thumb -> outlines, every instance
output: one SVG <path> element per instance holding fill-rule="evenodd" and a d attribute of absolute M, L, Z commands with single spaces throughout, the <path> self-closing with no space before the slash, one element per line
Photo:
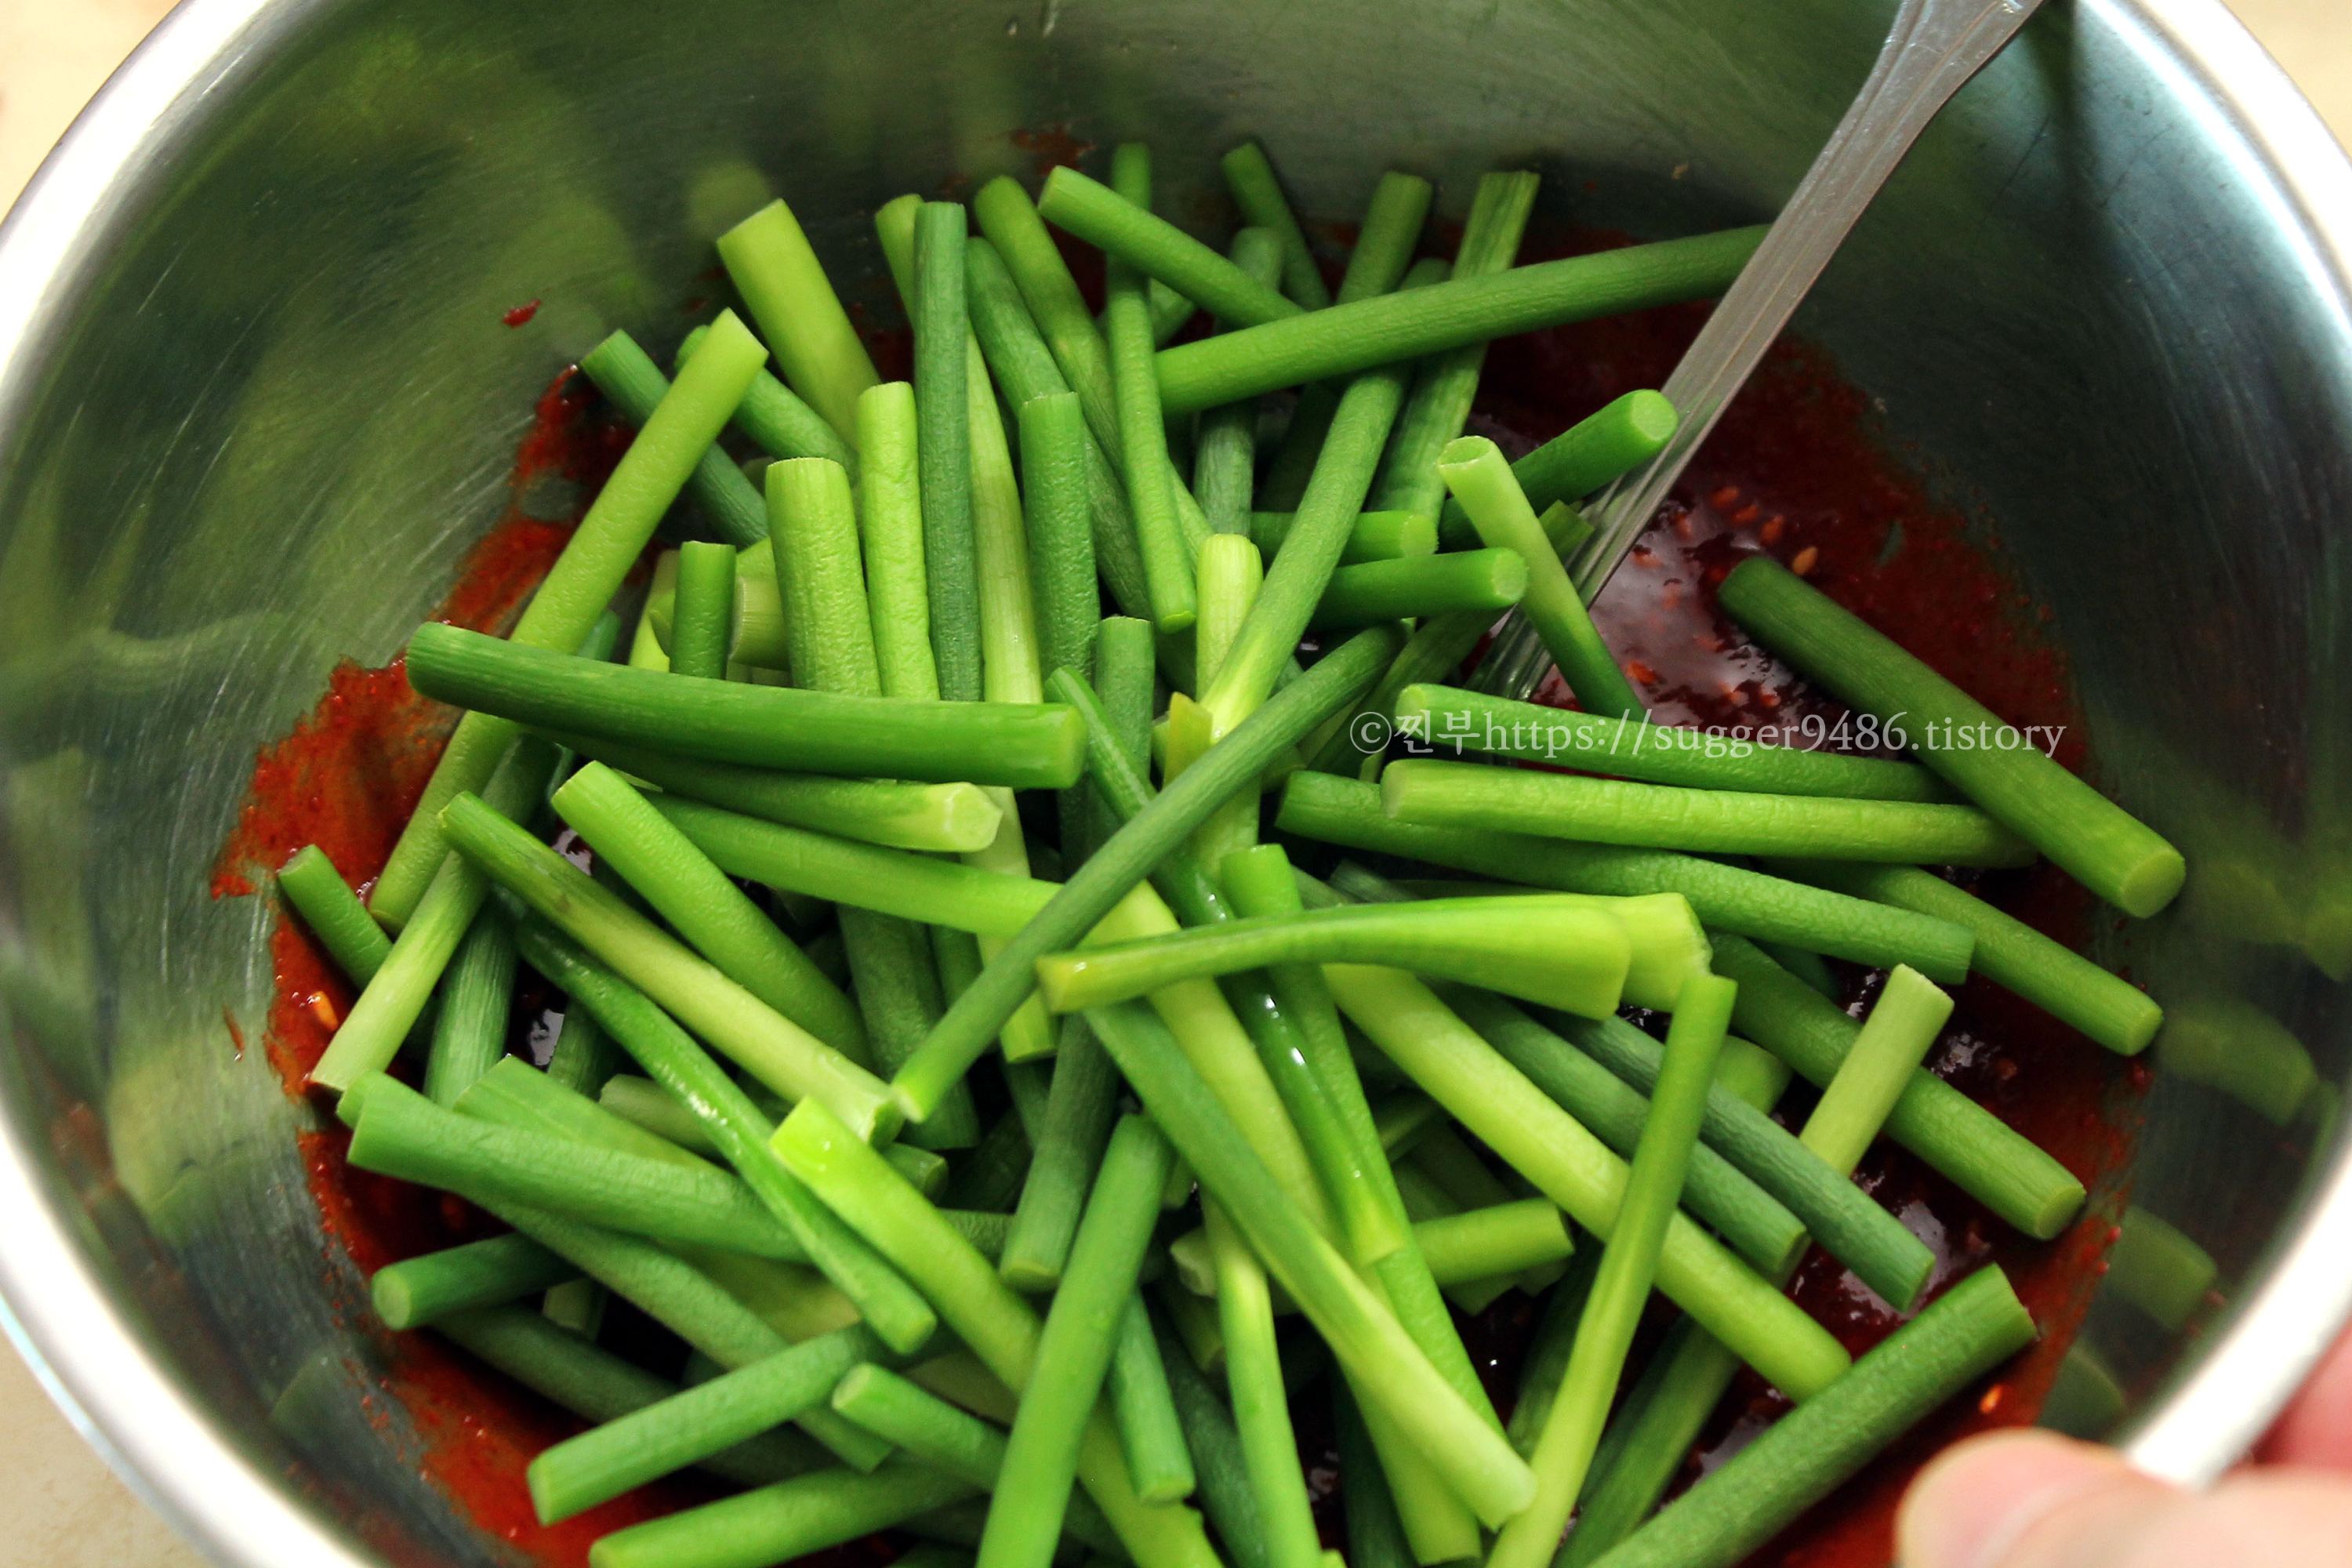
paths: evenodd
<path fill-rule="evenodd" d="M 1895 1524 L 1902 1568 L 2095 1568 L 2124 1563 L 2136 1520 L 2166 1507 L 2177 1495 L 2170 1487 L 2128 1469 L 2111 1450 L 2028 1428 L 1989 1434 L 1948 1449 L 1923 1470 L 1905 1499 Z"/>
<path fill-rule="evenodd" d="M 2036 1431 L 2020 1430 L 1989 1435 L 1955 1447 L 1924 1470 L 1906 1499 L 1896 1522 L 1902 1568 L 2336 1568 L 2352 1559 L 2352 1483 L 2336 1475 L 2284 1468 L 2242 1471 L 2209 1492 L 2193 1495 L 2131 1470 L 2110 1450 Z"/>

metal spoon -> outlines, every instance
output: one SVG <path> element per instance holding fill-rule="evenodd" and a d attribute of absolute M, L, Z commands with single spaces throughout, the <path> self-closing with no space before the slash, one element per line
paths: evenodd
<path fill-rule="evenodd" d="M 1586 603 L 1597 597 L 1672 487 L 1864 210 L 1927 124 L 1956 92 L 2002 48 L 2038 8 L 2042 0 L 1905 0 L 1873 70 L 1838 127 L 1662 390 L 1681 416 L 1676 434 L 1649 464 L 1615 480 L 1587 510 L 1597 529 L 1569 568 Z M 1539 682 L 1551 662 L 1525 620 L 1515 617 L 1479 674 L 1484 689 L 1523 698 Z"/>

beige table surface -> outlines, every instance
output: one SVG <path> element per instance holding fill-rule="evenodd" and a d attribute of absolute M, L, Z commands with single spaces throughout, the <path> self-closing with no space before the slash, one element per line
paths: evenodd
<path fill-rule="evenodd" d="M 9 1462 L 0 1473 L 0 1568 L 194 1568 L 204 1561 L 122 1487 L 74 1434 L 11 1350 L 0 1347 L 0 1425 Z M 12 202 L 58 137 L 122 58 L 170 8 L 171 0 L 0 0 L 0 210 Z M 2233 8 L 2308 92 L 2341 139 L 2352 146 L 2352 0 L 2231 0 Z"/>

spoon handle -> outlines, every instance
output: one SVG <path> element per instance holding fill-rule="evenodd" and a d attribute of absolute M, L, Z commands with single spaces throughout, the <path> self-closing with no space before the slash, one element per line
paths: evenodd
<path fill-rule="evenodd" d="M 1957 90 L 2001 49 L 2038 8 L 2042 0 L 1905 0 L 1871 74 L 1752 258 L 1724 296 L 1662 390 L 1681 416 L 1676 434 L 1648 465 L 1616 480 L 1590 508 L 1597 530 L 1570 564 L 1570 574 L 1588 604 L 1598 595 L 1697 449 L 1869 204 L 1924 129 Z M 1516 696 L 1531 689 L 1549 666 L 1521 622 L 1501 637 L 1487 668 Z"/>

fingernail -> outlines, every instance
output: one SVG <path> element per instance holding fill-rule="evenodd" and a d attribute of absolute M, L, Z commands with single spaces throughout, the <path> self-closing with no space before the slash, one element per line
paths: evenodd
<path fill-rule="evenodd" d="M 1950 1448 L 1929 1465 L 1913 1483 L 1897 1515 L 1896 1529 L 1900 1568 L 1993 1568 L 2035 1523 L 2072 1496 L 2114 1479 L 2125 1468 L 2111 1451 L 2040 1431 L 2018 1430 L 1990 1434 Z"/>

